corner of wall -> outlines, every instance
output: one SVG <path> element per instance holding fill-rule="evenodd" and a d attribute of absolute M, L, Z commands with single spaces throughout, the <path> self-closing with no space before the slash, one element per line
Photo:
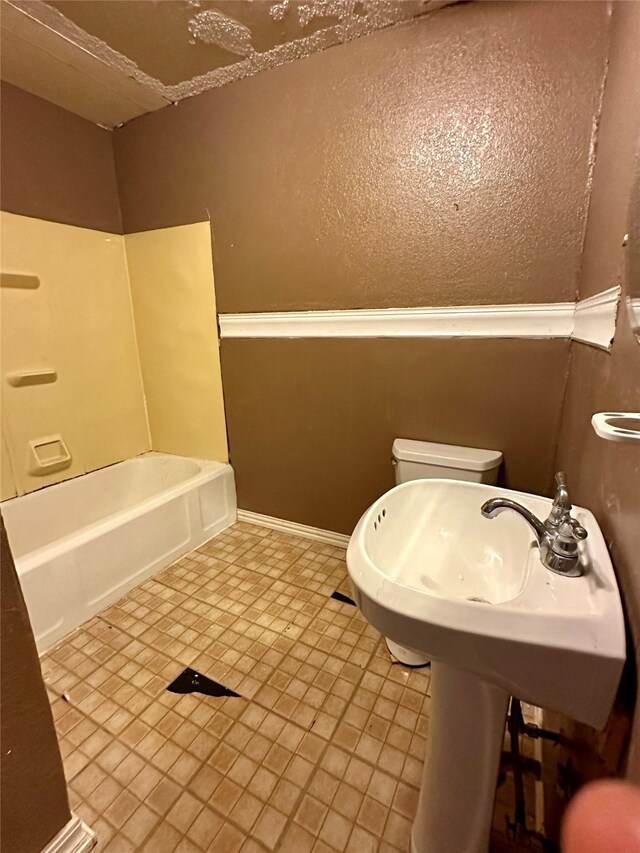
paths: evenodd
<path fill-rule="evenodd" d="M 1 827 L 2 849 L 14 853 L 31 853 L 42 850 L 68 822 L 71 817 L 61 757 L 32 631 L 3 523 L 0 518 L 2 616 L 0 620 L 2 668 L 1 672 L 2 744 Z"/>
<path fill-rule="evenodd" d="M 597 771 L 602 749 L 620 727 L 630 727 L 626 776 L 640 782 L 640 685 L 623 682 L 640 662 L 640 526 L 640 457 L 636 448 L 599 439 L 591 427 L 591 416 L 598 411 L 640 411 L 640 346 L 633 333 L 624 301 L 630 294 L 629 268 L 625 269 L 626 253 L 624 234 L 633 232 L 629 222 L 629 203 L 640 136 L 640 49 L 637 34 L 640 29 L 640 4 L 619 2 L 613 6 L 609 62 L 599 127 L 590 202 L 579 281 L 582 300 L 615 285 L 621 285 L 622 295 L 612 345 L 608 352 L 573 340 L 555 464 L 567 472 L 572 501 L 590 509 L 599 521 L 614 565 L 629 631 L 629 664 L 624 673 L 621 695 L 635 694 L 635 713 L 633 699 L 619 702 L 603 736 L 577 729 L 566 720 L 566 730 L 581 739 L 580 758 L 587 773 Z M 616 741 L 619 753 L 622 748 L 619 736 Z"/>

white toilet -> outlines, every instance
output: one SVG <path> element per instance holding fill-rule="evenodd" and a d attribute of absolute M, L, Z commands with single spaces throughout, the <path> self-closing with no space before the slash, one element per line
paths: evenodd
<path fill-rule="evenodd" d="M 392 450 L 393 460 L 396 471 L 396 483 L 400 484 L 411 480 L 441 478 L 488 484 L 492 485 L 496 483 L 502 456 L 500 451 L 471 448 L 397 438 L 394 442 Z M 385 638 L 390 652 L 397 660 L 406 665 L 417 667 L 426 665 L 429 661 L 423 653 L 401 645 Z"/>

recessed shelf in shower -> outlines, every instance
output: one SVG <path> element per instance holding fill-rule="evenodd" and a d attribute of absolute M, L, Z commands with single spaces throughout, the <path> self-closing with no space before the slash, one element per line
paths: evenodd
<path fill-rule="evenodd" d="M 57 381 L 58 376 L 56 370 L 52 369 L 41 369 L 43 370 L 21 371 L 17 371 L 7 374 L 7 383 L 13 387 L 22 387 L 45 384 L 51 384 Z"/>
<path fill-rule="evenodd" d="M 27 290 L 37 289 L 40 285 L 40 279 L 37 275 L 18 273 L 3 273 L 0 274 L 0 287 L 7 288 Z"/>

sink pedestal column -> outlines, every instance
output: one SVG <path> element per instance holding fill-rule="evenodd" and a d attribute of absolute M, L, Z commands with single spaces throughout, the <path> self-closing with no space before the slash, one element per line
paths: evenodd
<path fill-rule="evenodd" d="M 423 778 L 416 816 L 412 830 L 411 853 L 487 853 L 498 772 L 503 744 L 509 694 L 470 673 L 435 661 L 432 665 L 430 726 Z"/>

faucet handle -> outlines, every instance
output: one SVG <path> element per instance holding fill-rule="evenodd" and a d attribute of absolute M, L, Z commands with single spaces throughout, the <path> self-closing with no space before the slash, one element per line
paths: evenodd
<path fill-rule="evenodd" d="M 563 471 L 560 471 L 555 474 L 556 489 L 556 493 L 554 501 L 554 507 L 560 507 L 567 510 L 571 510 L 571 504 L 569 499 L 569 495 L 567 487 L 566 476 Z"/>
<path fill-rule="evenodd" d="M 544 524 L 547 531 L 553 534 L 557 532 L 559 527 L 562 523 L 570 518 L 570 514 L 572 507 L 570 500 L 566 482 L 566 474 L 562 471 L 555 473 L 556 491 L 549 515 Z"/>
<path fill-rule="evenodd" d="M 566 554 L 577 553 L 577 542 L 588 537 L 587 531 L 574 519 L 568 519 L 560 524 L 555 538 L 552 543 L 551 547 L 555 553 Z"/>
<path fill-rule="evenodd" d="M 572 577 L 581 573 L 580 562 L 579 540 L 586 537 L 577 534 L 580 530 L 586 535 L 586 531 L 580 527 L 576 528 L 572 520 L 567 519 L 560 523 L 555 534 L 550 542 L 543 561 L 546 566 L 557 573 Z"/>
<path fill-rule="evenodd" d="M 588 534 L 587 530 L 583 527 L 577 519 L 570 517 L 569 521 L 572 527 L 574 537 L 579 540 L 583 540 L 587 538 Z"/>

